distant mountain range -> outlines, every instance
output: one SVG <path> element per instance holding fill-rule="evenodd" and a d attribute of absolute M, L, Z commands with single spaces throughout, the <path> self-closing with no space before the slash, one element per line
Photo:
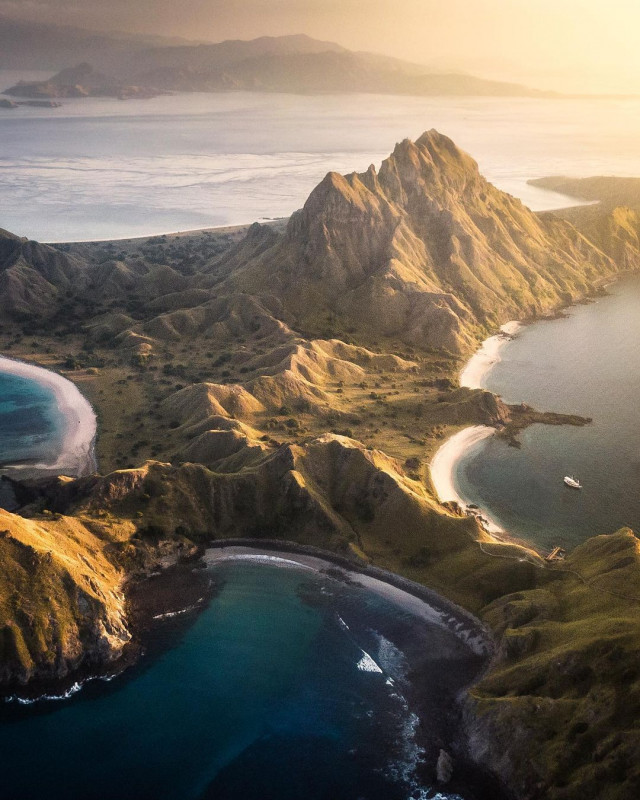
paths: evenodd
<path fill-rule="evenodd" d="M 103 33 L 70 26 L 61 26 L 23 21 L 0 16 L 0 69 L 16 71 L 23 70 L 27 71 L 46 70 L 56 71 L 84 61 L 91 61 L 102 69 L 111 70 L 125 57 L 136 51 L 157 46 L 174 46 L 185 43 L 184 39 L 155 36 L 134 35 L 123 33 Z"/>
<path fill-rule="evenodd" d="M 465 74 L 434 72 L 427 67 L 371 53 L 350 51 L 338 44 L 316 40 L 304 35 L 261 38 L 249 41 L 229 41 L 213 44 L 119 34 L 100 34 L 79 29 L 23 23 L 0 19 L 0 69 L 62 70 L 48 80 L 11 87 L 7 93 L 14 96 L 45 98 L 85 95 L 135 96 L 178 91 L 230 91 L 234 90 L 303 93 L 372 93 L 412 95 L 545 96 L 550 94 L 516 84 L 486 80 Z"/>

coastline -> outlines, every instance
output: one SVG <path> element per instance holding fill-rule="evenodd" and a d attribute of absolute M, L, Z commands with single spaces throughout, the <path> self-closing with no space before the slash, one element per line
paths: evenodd
<path fill-rule="evenodd" d="M 204 563 L 209 566 L 225 561 L 237 561 L 248 560 L 272 564 L 285 568 L 307 569 L 317 573 L 333 566 L 344 571 L 349 579 L 355 578 L 363 587 L 401 606 L 417 619 L 449 629 L 477 658 L 488 659 L 493 655 L 494 645 L 492 636 L 487 628 L 472 614 L 433 590 L 383 569 L 307 545 L 297 545 L 290 542 L 275 540 L 232 539 L 213 542 L 208 545 L 203 556 Z"/>
<path fill-rule="evenodd" d="M 434 797 L 440 797 L 439 791 L 446 791 L 448 796 L 466 796 L 471 786 L 475 800 L 511 800 L 513 795 L 501 778 L 474 758 L 465 721 L 468 712 L 465 700 L 470 687 L 476 684 L 488 670 L 496 653 L 496 642 L 490 630 L 474 615 L 428 587 L 365 562 L 310 546 L 280 540 L 228 539 L 209 543 L 202 559 L 209 567 L 227 562 L 242 561 L 269 564 L 281 569 L 302 569 L 379 596 L 399 608 L 402 621 L 391 630 L 384 627 L 376 630 L 375 634 L 390 642 L 402 656 L 404 667 L 403 676 L 391 676 L 412 715 L 410 757 L 401 766 L 406 780 L 418 791 L 429 784 Z M 434 653 L 439 638 L 433 630 L 439 628 L 459 641 L 463 651 L 448 661 L 447 675 L 459 684 L 451 694 L 443 683 L 435 697 L 432 689 L 445 662 Z M 363 665 L 357 668 L 388 675 L 389 664 L 372 650 L 373 656 L 363 650 Z M 453 760 L 453 774 L 449 783 L 440 784 L 436 778 L 439 755 L 443 752 Z"/>
<path fill-rule="evenodd" d="M 3 472 L 30 470 L 34 471 L 61 474 L 80 477 L 91 474 L 96 471 L 95 441 L 97 433 L 97 417 L 90 403 L 73 383 L 59 374 L 48 369 L 0 355 L 0 372 L 25 378 L 36 382 L 54 395 L 58 412 L 62 419 L 63 427 L 61 452 L 53 463 L 20 464 L 4 466 Z"/>
<path fill-rule="evenodd" d="M 430 475 L 439 502 L 455 502 L 463 509 L 468 508 L 468 501 L 456 489 L 456 468 L 463 456 L 476 444 L 496 434 L 497 429 L 489 426 L 479 425 L 465 428 L 452 436 L 438 449 L 430 464 Z M 462 369 L 459 378 L 460 386 L 472 390 L 483 389 L 486 376 L 501 359 L 501 351 L 526 324 L 519 321 L 510 321 L 501 326 L 499 332 L 484 340 Z M 488 533 L 501 534 L 505 533 L 504 529 L 483 509 L 474 509 L 474 515 Z"/>
<path fill-rule="evenodd" d="M 489 426 L 471 426 L 460 431 L 447 439 L 434 455 L 429 466 L 430 475 L 437 499 L 442 503 L 453 502 L 469 515 L 473 515 L 488 533 L 500 535 L 509 534 L 486 510 L 475 505 L 469 506 L 470 501 L 463 497 L 456 488 L 456 468 L 460 461 L 468 450 L 479 442 L 496 434 L 499 429 Z M 501 360 L 501 350 L 530 323 L 567 316 L 565 309 L 595 301 L 596 296 L 607 292 L 608 287 L 618 282 L 628 272 L 622 272 L 612 279 L 606 279 L 596 282 L 593 293 L 542 316 L 510 321 L 502 325 L 497 333 L 484 340 L 463 367 L 459 374 L 459 383 L 461 387 L 473 390 L 486 390 L 485 378 Z"/>
<path fill-rule="evenodd" d="M 302 569 L 357 590 L 377 594 L 402 609 L 400 621 L 391 628 L 384 626 L 372 633 L 402 655 L 398 675 L 391 670 L 391 662 L 364 650 L 358 670 L 382 673 L 395 684 L 395 690 L 410 712 L 399 748 L 391 753 L 396 769 L 409 786 L 420 789 L 426 786 L 440 787 L 436 779 L 439 754 L 443 749 L 453 760 L 453 774 L 445 790 L 457 796 L 472 787 L 475 800 L 511 800 L 512 794 L 497 775 L 474 761 L 464 722 L 466 693 L 487 670 L 496 650 L 495 639 L 487 627 L 472 614 L 431 589 L 361 561 L 310 546 L 280 540 L 228 539 L 210 543 L 197 559 L 189 559 L 158 575 L 148 576 L 137 583 L 133 602 L 137 635 L 122 658 L 107 669 L 71 676 L 67 682 L 31 687 L 32 691 L 19 690 L 4 696 L 5 714 L 20 720 L 23 706 L 53 706 L 87 690 L 87 701 L 115 688 L 135 679 L 181 637 L 192 622 L 217 595 L 222 585 L 208 568 L 229 561 L 264 562 L 281 569 Z M 460 642 L 460 650 L 443 650 L 442 657 L 450 660 L 446 680 L 435 694 L 433 688 L 443 664 L 432 648 L 438 647 L 439 634 L 429 634 L 436 627 Z M 160 581 L 160 592 L 149 593 L 149 582 Z M 366 644 L 356 641 L 361 650 Z"/>
<path fill-rule="evenodd" d="M 485 340 L 463 368 L 459 377 L 461 387 L 472 389 L 481 389 L 485 388 L 483 384 L 484 379 L 494 366 L 501 361 L 500 353 L 506 344 L 524 327 L 524 323 L 517 321 L 510 321 L 501 326 L 499 332 Z"/>
<path fill-rule="evenodd" d="M 242 234 L 247 232 L 252 225 L 257 224 L 274 227 L 283 226 L 288 222 L 290 216 L 282 217 L 265 217 L 254 221 L 190 229 L 162 231 L 157 233 L 146 233 L 133 236 L 111 238 L 75 239 L 71 240 L 67 239 L 57 241 L 49 240 L 42 243 L 55 247 L 63 245 L 74 247 L 112 244 L 122 246 L 140 245 L 152 239 L 169 238 L 174 239 L 193 238 L 208 235 L 218 236 L 226 234 Z"/>
<path fill-rule="evenodd" d="M 440 503 L 455 502 L 463 509 L 468 506 L 468 501 L 458 493 L 455 483 L 456 469 L 463 456 L 476 444 L 495 435 L 496 429 L 489 426 L 472 426 L 464 429 L 448 439 L 436 453 L 430 465 L 431 479 Z M 488 532 L 497 534 L 506 532 L 484 509 L 476 509 L 474 515 Z"/>

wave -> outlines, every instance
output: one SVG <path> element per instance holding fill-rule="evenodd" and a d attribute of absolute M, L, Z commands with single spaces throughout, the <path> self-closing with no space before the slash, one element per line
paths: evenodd
<path fill-rule="evenodd" d="M 383 674 L 383 671 L 380 667 L 369 654 L 362 650 L 362 655 L 361 659 L 357 662 L 357 669 L 364 672 L 369 672 L 374 673 Z"/>
<path fill-rule="evenodd" d="M 65 691 L 59 694 L 45 694 L 32 698 L 28 698 L 15 695 L 9 696 L 4 698 L 4 702 L 8 704 L 15 703 L 19 705 L 28 706 L 47 701 L 61 701 L 69 699 L 79 692 L 89 683 L 98 680 L 105 682 L 109 682 L 116 678 L 119 673 L 114 673 L 107 675 L 90 677 L 83 681 L 76 681 Z"/>
<path fill-rule="evenodd" d="M 204 597 L 200 597 L 195 603 L 182 609 L 175 611 L 154 615 L 151 619 L 157 620 L 168 619 L 183 615 L 195 610 L 198 609 L 201 604 L 204 600 Z"/>

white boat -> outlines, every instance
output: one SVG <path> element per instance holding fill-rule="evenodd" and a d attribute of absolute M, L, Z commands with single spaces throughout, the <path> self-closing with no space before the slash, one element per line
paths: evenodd
<path fill-rule="evenodd" d="M 580 481 L 574 477 L 570 476 L 564 476 L 564 483 L 568 486 L 575 489 L 581 489 L 582 487 Z"/>

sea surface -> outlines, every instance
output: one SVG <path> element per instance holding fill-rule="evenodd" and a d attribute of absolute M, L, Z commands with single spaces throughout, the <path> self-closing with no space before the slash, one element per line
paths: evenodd
<path fill-rule="evenodd" d="M 569 100 L 490 98 L 426 98 L 366 95 L 322 96 L 244 93 L 194 94 L 125 101 L 101 98 L 67 99 L 59 109 L 23 108 L 0 111 L 0 228 L 46 242 L 120 238 L 250 222 L 292 214 L 329 170 L 348 172 L 379 164 L 399 141 L 434 127 L 448 135 L 477 159 L 486 177 L 537 210 L 576 204 L 562 196 L 526 185 L 528 179 L 550 175 L 640 175 L 640 100 Z M 15 81 L 16 75 L 0 72 L 0 90 Z"/>
<path fill-rule="evenodd" d="M 64 422 L 60 415 L 55 395 L 48 388 L 41 386 L 38 382 L 22 377 L 0 372 L 0 475 L 11 465 L 30 463 L 53 463 L 61 450 Z M 10 502 L 12 496 L 7 487 L 0 482 L 0 508 Z"/>
<path fill-rule="evenodd" d="M 57 455 L 62 424 L 55 395 L 52 391 L 33 380 L 23 377 L 0 372 L 0 469 L 8 464 L 38 460 L 46 460 Z"/>
<path fill-rule="evenodd" d="M 219 591 L 207 608 L 194 618 L 174 617 L 164 620 L 142 664 L 108 683 L 95 680 L 68 700 L 42 701 L 26 706 L 12 702 L 0 707 L 0 755 L 3 797 L 102 800 L 265 800 L 403 800 L 425 798 L 430 787 L 418 777 L 422 752 L 417 736 L 418 721 L 407 692 L 407 666 L 402 652 L 376 631 L 390 629 L 396 634 L 416 629 L 416 621 L 395 603 L 365 589 L 343 584 L 303 569 L 240 560 L 208 567 Z M 452 631 L 422 621 L 416 634 L 424 651 L 425 671 L 433 680 L 422 690 L 438 709 L 460 688 L 460 661 L 466 651 Z M 435 713 L 425 723 L 425 734 L 438 743 L 444 726 Z M 442 799 L 469 800 L 474 793 L 463 786 L 452 793 L 427 794 Z"/>
<path fill-rule="evenodd" d="M 486 439 L 468 451 L 458 464 L 455 482 L 462 497 L 483 507 L 505 530 L 548 548 L 558 545 L 571 548 L 594 535 L 611 533 L 626 525 L 640 532 L 640 276 L 629 276 L 609 287 L 609 296 L 570 309 L 566 318 L 541 321 L 523 328 L 500 352 L 501 359 L 485 376 L 483 385 L 510 403 L 525 402 L 539 410 L 576 414 L 594 419 L 587 427 L 533 425 L 520 435 L 521 449 L 516 449 L 495 437 Z M 564 486 L 564 475 L 575 475 L 584 487 L 580 492 Z"/>

